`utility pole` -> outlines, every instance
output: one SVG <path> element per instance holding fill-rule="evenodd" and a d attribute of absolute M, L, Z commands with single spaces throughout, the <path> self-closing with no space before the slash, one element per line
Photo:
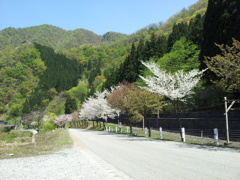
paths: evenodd
<path fill-rule="evenodd" d="M 229 133 L 228 118 L 228 113 L 231 108 L 234 104 L 236 101 L 236 103 L 240 103 L 240 100 L 227 100 L 227 97 L 224 97 L 225 107 L 225 113 L 224 114 L 226 118 L 226 131 L 227 143 L 231 142 L 229 140 Z M 228 108 L 228 102 L 231 102 L 230 106 Z"/>
<path fill-rule="evenodd" d="M 225 110 L 226 124 L 226 131 L 227 143 L 229 143 L 229 133 L 228 120 L 228 112 L 227 101 L 227 97 L 224 97 L 225 105 Z"/>

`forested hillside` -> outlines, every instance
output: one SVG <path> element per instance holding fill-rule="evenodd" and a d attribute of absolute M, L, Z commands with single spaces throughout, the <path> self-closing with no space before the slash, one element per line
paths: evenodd
<path fill-rule="evenodd" d="M 71 31 L 67 31 L 62 29 L 55 26 L 45 24 L 45 25 L 36 26 L 24 28 L 7 28 L 1 31 L 0 32 L 0 50 L 2 50 L 8 46 L 12 46 L 15 47 L 26 41 L 34 42 L 51 47 L 56 50 L 68 50 L 71 48 L 78 47 L 84 44 L 99 44 L 102 42 L 114 42 L 119 40 L 126 39 L 127 36 L 124 34 L 112 32 L 109 32 L 101 36 L 96 34 L 93 32 L 83 29 L 78 29 Z"/>
<path fill-rule="evenodd" d="M 139 60 L 146 62 L 154 61 L 168 72 L 173 73 L 181 69 L 186 73 L 194 69 L 202 69 L 208 66 L 205 56 L 212 57 L 221 52 L 215 43 L 232 45 L 232 37 L 240 41 L 239 26 L 240 4 L 238 0 L 225 1 L 221 0 L 199 0 L 199 2 L 171 17 L 167 22 L 150 25 L 129 35 L 113 32 L 108 32 L 103 35 L 97 35 L 93 32 L 83 29 L 77 29 L 70 32 L 51 25 L 44 25 L 19 29 L 9 28 L 0 31 L 0 113 L 3 120 L 15 122 L 25 118 L 28 114 L 40 112 L 46 115 L 52 114 L 59 115 L 65 113 L 72 113 L 78 109 L 86 98 L 96 92 L 113 86 L 125 81 L 132 83 L 145 85 L 139 78 L 139 74 L 143 76 L 150 74 Z M 195 89 L 193 94 L 184 103 L 180 104 L 181 111 L 194 111 L 215 110 L 221 108 L 223 94 L 227 94 L 232 97 L 236 97 L 239 92 L 235 89 L 229 91 L 216 81 L 223 78 L 216 75 L 213 70 L 209 70 Z M 173 104 L 167 99 L 169 106 L 163 107 L 163 111 L 173 113 Z"/>
<path fill-rule="evenodd" d="M 16 117 L 37 110 L 42 109 L 59 93 L 70 89 L 73 87 L 78 85 L 78 81 L 82 72 L 82 67 L 79 62 L 73 59 L 69 59 L 61 54 L 56 54 L 52 48 L 38 44 L 24 43 L 16 49 L 6 49 L 0 53 L 1 63 L 1 72 L 0 70 L 1 77 L 0 81 L 1 95 L 0 100 L 1 104 L 0 113 L 7 113 L 9 118 Z"/>
<path fill-rule="evenodd" d="M 143 85 L 141 81 L 139 81 L 139 75 L 145 75 L 149 73 L 144 68 L 140 61 L 147 61 L 151 60 L 157 62 L 162 68 L 169 72 L 173 73 L 181 69 L 187 72 L 193 69 L 202 69 L 207 67 L 206 60 L 205 62 L 206 56 L 212 57 L 220 53 L 224 56 L 231 50 L 226 51 L 217 47 L 215 43 L 231 45 L 233 41 L 232 38 L 240 40 L 239 27 L 240 16 L 240 2 L 235 0 L 227 1 L 218 0 L 218 1 L 209 0 L 206 15 L 197 14 L 188 21 L 176 21 L 172 28 L 172 31 L 166 34 L 159 33 L 159 29 L 154 32 L 152 28 L 150 37 L 142 40 L 136 43 L 132 43 L 132 47 L 124 62 L 109 75 L 105 84 L 106 89 L 123 81 L 136 82 Z M 239 92 L 238 89 L 231 89 L 231 91 L 226 91 L 231 82 L 238 86 L 236 81 L 232 82 L 233 77 L 235 79 L 233 74 L 237 75 L 237 70 L 230 74 L 223 74 L 223 68 L 230 66 L 227 70 L 231 72 L 230 67 L 234 69 L 239 69 L 232 65 L 221 64 L 217 67 L 217 62 L 206 74 L 203 78 L 203 80 L 195 90 L 194 95 L 187 101 L 181 105 L 183 111 L 193 111 L 214 110 L 221 109 L 223 96 L 238 97 Z M 220 78 L 224 78 L 226 84 L 217 83 L 216 80 L 223 80 Z M 173 112 L 172 107 L 166 107 L 167 111 Z M 207 1 L 199 1 L 199 3 L 204 3 Z M 236 50 L 232 50 L 233 53 L 238 51 Z M 216 72 L 218 73 L 218 77 L 216 76 Z"/>

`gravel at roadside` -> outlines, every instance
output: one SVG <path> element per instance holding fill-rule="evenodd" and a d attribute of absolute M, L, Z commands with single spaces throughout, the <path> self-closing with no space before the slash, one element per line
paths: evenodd
<path fill-rule="evenodd" d="M 105 179 L 121 179 L 122 175 L 118 170 L 94 156 L 95 155 L 83 148 L 79 148 L 76 144 L 71 148 L 65 149 L 52 154 L 29 157 L 20 158 L 6 159 L 0 160 L 0 179 L 3 180 L 66 180 L 77 180 L 82 179 L 86 180 Z"/>

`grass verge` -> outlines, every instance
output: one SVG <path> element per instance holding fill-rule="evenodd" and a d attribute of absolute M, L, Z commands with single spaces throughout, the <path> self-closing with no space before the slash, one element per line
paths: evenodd
<path fill-rule="evenodd" d="M 0 141 L 0 159 L 16 157 L 33 156 L 31 155 L 47 154 L 53 151 L 55 151 L 65 147 L 69 147 L 72 145 L 72 141 L 67 130 L 63 129 L 58 129 L 54 131 L 50 131 L 43 134 L 37 134 L 35 138 L 35 143 L 32 143 L 32 138 L 27 137 L 24 141 L 17 138 L 13 139 L 12 143 L 8 143 L 5 141 Z"/>

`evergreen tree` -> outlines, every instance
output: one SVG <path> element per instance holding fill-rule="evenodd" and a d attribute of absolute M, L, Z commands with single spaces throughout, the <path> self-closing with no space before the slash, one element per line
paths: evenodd
<path fill-rule="evenodd" d="M 71 97 L 70 95 L 67 95 L 67 97 L 65 105 L 65 114 L 70 114 L 76 110 L 77 110 L 78 107 L 77 106 L 76 99 Z"/>
<path fill-rule="evenodd" d="M 206 68 L 206 64 L 202 61 L 204 60 L 204 56 L 212 57 L 220 53 L 220 50 L 213 43 L 231 45 L 232 41 L 232 38 L 235 38 L 236 40 L 240 40 L 240 30 L 239 32 L 240 26 L 240 1 L 238 0 L 209 0 L 208 3 L 208 7 L 206 12 L 205 17 L 203 32 L 203 39 L 200 56 L 201 64 L 202 68 Z"/>
<path fill-rule="evenodd" d="M 187 37 L 190 40 L 195 44 L 196 44 L 200 47 L 201 44 L 203 39 L 203 27 L 204 17 L 206 16 L 201 16 L 199 13 L 196 17 L 191 19 L 189 24 L 188 27 L 189 31 Z"/>
<path fill-rule="evenodd" d="M 119 70 L 122 72 L 122 77 L 120 77 L 119 82 L 122 82 L 124 80 L 130 82 L 135 82 L 138 77 L 138 73 L 139 69 L 138 70 L 139 63 L 137 58 L 136 57 L 137 53 L 136 52 L 136 48 L 134 43 L 132 43 L 132 46 L 130 54 L 128 55 L 123 64 L 120 68 Z"/>
<path fill-rule="evenodd" d="M 172 31 L 173 32 L 169 34 L 168 41 L 168 51 L 170 51 L 174 43 L 178 40 L 183 36 L 185 36 L 186 38 L 188 31 L 188 27 L 187 23 L 183 22 L 182 23 L 174 24 Z"/>
<path fill-rule="evenodd" d="M 92 62 L 93 61 L 89 60 L 87 66 L 87 70 L 91 70 L 92 68 Z"/>
<path fill-rule="evenodd" d="M 145 43 L 143 39 L 141 39 L 138 44 L 137 49 L 136 55 L 139 60 L 143 60 L 146 59 L 145 56 Z"/>
<path fill-rule="evenodd" d="M 167 46 L 167 40 L 166 36 L 162 35 L 163 36 L 159 36 L 157 39 L 156 43 L 155 56 L 159 58 L 162 57 L 166 52 L 167 54 L 168 47 L 167 49 L 168 44 Z"/>
<path fill-rule="evenodd" d="M 146 59 L 150 59 L 150 57 L 154 57 L 155 55 L 155 53 L 157 49 L 156 43 L 157 41 L 156 35 L 153 33 L 152 33 L 149 41 L 148 39 L 145 45 L 145 50 L 144 54 L 145 52 L 145 57 Z"/>
<path fill-rule="evenodd" d="M 198 58 L 199 54 L 199 50 L 197 49 L 197 45 L 193 44 L 190 40 L 189 42 L 185 37 L 183 37 L 179 39 L 181 40 L 176 41 L 172 48 L 170 52 L 166 54 L 161 58 L 159 59 L 157 63 L 159 64 L 162 69 L 172 72 L 176 72 L 180 70 L 184 70 L 184 72 L 188 72 L 194 69 L 198 69 L 200 64 Z"/>
<path fill-rule="evenodd" d="M 116 69 L 114 69 L 111 71 L 113 72 L 105 76 L 107 80 L 104 84 L 103 88 L 110 89 L 110 87 L 112 87 L 118 83 L 117 80 L 117 74 Z"/>
<path fill-rule="evenodd" d="M 93 68 L 89 75 L 88 79 L 88 83 L 90 86 L 93 82 L 96 76 L 97 76 L 95 68 L 94 70 Z"/>

